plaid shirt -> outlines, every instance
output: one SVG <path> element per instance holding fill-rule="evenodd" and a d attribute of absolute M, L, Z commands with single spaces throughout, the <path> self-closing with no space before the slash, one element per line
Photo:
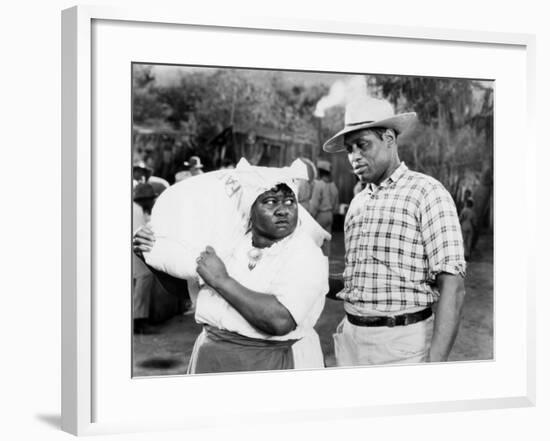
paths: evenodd
<path fill-rule="evenodd" d="M 363 309 L 390 312 L 432 305 L 437 300 L 438 294 L 435 284 L 437 275 L 442 272 L 465 275 L 465 266 L 462 236 L 455 205 L 450 195 L 441 183 L 428 176 L 410 170 L 402 163 L 394 173 L 378 186 L 370 184 L 352 200 L 345 221 L 345 243 L 346 249 L 344 279 L 344 290 L 337 295 L 353 305 L 354 309 Z"/>

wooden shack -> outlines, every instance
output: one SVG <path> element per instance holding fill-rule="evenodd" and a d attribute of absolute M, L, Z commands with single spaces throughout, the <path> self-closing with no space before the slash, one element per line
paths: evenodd
<path fill-rule="evenodd" d="M 210 142 L 208 147 L 214 163 L 219 167 L 227 159 L 235 163 L 242 157 L 246 158 L 252 165 L 279 167 L 288 166 L 296 159 L 302 157 L 308 158 L 315 163 L 320 159 L 328 160 L 332 165 L 332 175 L 335 183 L 339 189 L 341 202 L 345 204 L 349 203 L 353 196 L 353 188 L 356 182 L 345 154 L 329 154 L 322 151 L 322 142 L 315 127 L 306 127 L 291 133 L 265 127 L 256 127 L 252 128 L 228 126 Z"/>

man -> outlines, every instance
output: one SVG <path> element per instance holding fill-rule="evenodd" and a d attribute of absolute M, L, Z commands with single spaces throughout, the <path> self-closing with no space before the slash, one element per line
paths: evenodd
<path fill-rule="evenodd" d="M 146 183 L 150 184 L 153 188 L 157 196 L 161 194 L 170 184 L 164 179 L 160 177 L 152 175 L 153 169 L 142 160 L 134 161 L 133 170 L 133 178 L 134 188 L 139 184 Z"/>
<path fill-rule="evenodd" d="M 343 290 L 336 295 L 344 301 L 346 316 L 334 334 L 336 359 L 339 366 L 398 363 L 438 362 L 447 360 L 457 333 L 463 303 L 465 266 L 460 225 L 453 200 L 442 184 L 430 177 L 410 170 L 399 160 L 397 137 L 410 128 L 416 117 L 415 113 L 395 114 L 389 102 L 370 98 L 353 101 L 346 109 L 346 127 L 325 143 L 324 150 L 328 152 L 346 151 L 354 172 L 366 186 L 352 201 L 345 219 L 345 235 L 346 251 Z"/>
<path fill-rule="evenodd" d="M 464 252 L 466 261 L 470 260 L 472 249 L 473 238 L 475 233 L 476 225 L 476 218 L 475 213 L 473 209 L 474 205 L 474 201 L 470 196 L 466 200 L 465 205 L 461 212 L 459 218 L 461 226 L 464 243 Z"/>
<path fill-rule="evenodd" d="M 133 164 L 133 176 L 134 188 L 138 184 L 142 183 L 146 183 L 152 175 L 152 169 L 147 166 L 144 161 L 140 160 L 135 160 Z"/>
<path fill-rule="evenodd" d="M 328 233 L 332 234 L 333 214 L 338 211 L 339 201 L 338 189 L 331 178 L 331 165 L 328 161 L 320 160 L 317 164 L 319 179 L 315 179 L 309 205 L 309 212 L 315 219 Z M 330 253 L 330 241 L 326 241 L 323 250 L 327 257 Z"/>
<path fill-rule="evenodd" d="M 177 173 L 176 173 L 175 177 L 175 181 L 178 182 L 193 176 L 196 176 L 204 173 L 202 169 L 203 169 L 203 165 L 199 156 L 191 156 L 188 161 L 183 162 L 183 169 Z"/>

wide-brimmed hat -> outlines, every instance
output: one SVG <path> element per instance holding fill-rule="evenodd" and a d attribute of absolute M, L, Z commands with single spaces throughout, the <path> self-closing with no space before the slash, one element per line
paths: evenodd
<path fill-rule="evenodd" d="M 200 157 L 196 156 L 192 156 L 188 159 L 189 160 L 184 162 L 184 165 L 189 167 L 190 168 L 203 168 L 203 165 L 201 161 Z"/>
<path fill-rule="evenodd" d="M 141 160 L 135 160 L 133 163 L 133 171 L 141 171 L 146 175 L 146 179 L 148 179 L 152 174 L 152 170 L 151 168 L 147 166 L 145 162 Z"/>
<path fill-rule="evenodd" d="M 351 132 L 364 129 L 377 127 L 394 129 L 397 134 L 402 134 L 411 128 L 416 118 L 416 112 L 396 114 L 392 105 L 386 100 L 367 97 L 368 98 L 355 99 L 346 106 L 345 115 L 345 127 L 324 143 L 323 150 L 331 153 L 346 150 L 344 143 L 344 135 Z"/>
<path fill-rule="evenodd" d="M 133 201 L 137 201 L 149 199 L 153 199 L 157 197 L 157 193 L 155 192 L 154 188 L 151 184 L 145 183 L 140 183 L 134 188 Z"/>

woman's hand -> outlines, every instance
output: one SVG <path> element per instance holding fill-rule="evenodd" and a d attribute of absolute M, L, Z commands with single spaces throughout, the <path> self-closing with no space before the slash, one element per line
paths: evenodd
<path fill-rule="evenodd" d="M 207 284 L 217 290 L 229 277 L 225 265 L 211 246 L 207 246 L 205 250 L 201 253 L 197 259 L 197 272 L 204 281 Z"/>
<path fill-rule="evenodd" d="M 155 237 L 153 232 L 150 228 L 146 226 L 142 226 L 134 233 L 133 240 L 133 252 L 139 255 L 144 252 L 150 252 L 155 242 Z"/>

